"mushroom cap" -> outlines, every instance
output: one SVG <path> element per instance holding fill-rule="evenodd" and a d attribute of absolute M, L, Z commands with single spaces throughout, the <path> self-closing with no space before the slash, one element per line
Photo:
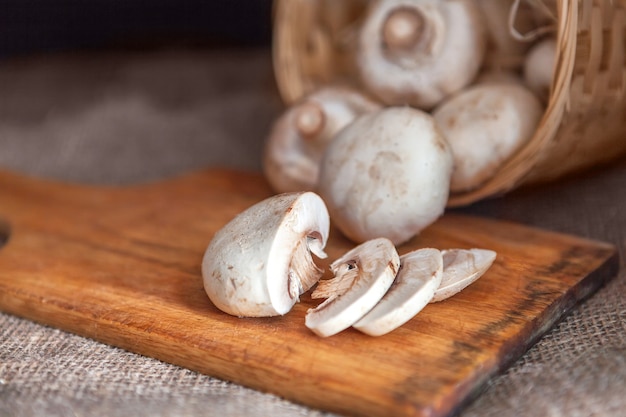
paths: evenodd
<path fill-rule="evenodd" d="M 486 43 L 486 38 L 480 10 L 473 0 L 442 1 L 436 0 L 385 0 L 374 2 L 361 29 L 357 54 L 358 68 L 363 83 L 368 90 L 389 105 L 408 105 L 429 110 L 444 98 L 469 84 L 477 73 L 482 62 Z M 421 16 L 419 29 L 423 34 L 413 49 L 389 47 L 385 39 L 387 19 L 394 16 L 395 10 L 412 10 Z"/>
<path fill-rule="evenodd" d="M 376 237 L 386 237 L 396 244 L 405 242 L 437 219 L 444 211 L 448 196 L 450 176 L 452 171 L 452 154 L 430 115 L 419 110 L 407 107 L 391 107 L 361 117 L 341 131 L 329 146 L 322 161 L 319 185 L 319 193 L 326 202 L 334 224 L 349 238 L 359 243 Z"/>
<path fill-rule="evenodd" d="M 499 167 L 533 136 L 544 110 L 542 104 L 532 92 L 522 85 L 511 83 L 487 83 L 473 86 L 451 97 L 432 113 L 437 124 L 451 148 L 454 156 L 454 167 L 450 187 L 451 191 L 456 192 L 474 189 L 493 176 Z"/>
<path fill-rule="evenodd" d="M 276 120 L 266 142 L 263 165 L 265 175 L 273 189 L 278 192 L 312 191 L 316 188 L 319 172 L 319 164 L 326 146 L 340 130 L 361 114 L 379 109 L 381 105 L 357 91 L 346 87 L 328 86 L 316 91 L 289 108 Z"/>
<path fill-rule="evenodd" d="M 313 309 L 309 309 L 305 318 L 305 325 L 319 336 L 325 337 L 333 335 L 347 329 L 360 319 L 377 304 L 392 284 L 399 268 L 400 263 L 398 254 L 392 242 L 384 238 L 378 238 L 366 242 L 354 248 L 332 263 L 330 267 L 337 277 L 327 282 L 320 281 L 319 286 L 326 284 L 330 289 L 331 295 L 326 289 L 324 296 L 330 295 L 325 301 Z M 315 291 L 312 296 L 316 297 Z"/>
<path fill-rule="evenodd" d="M 438 249 L 424 248 L 406 254 L 400 257 L 400 269 L 391 287 L 377 305 L 356 323 L 352 326 L 356 329 L 372 336 L 380 336 L 392 331 L 406 323 L 423 309 L 433 297 L 442 280 L 443 264 L 442 254 Z"/>
<path fill-rule="evenodd" d="M 309 255 L 308 250 L 321 258 L 327 257 L 323 251 L 329 235 L 329 215 L 323 201 L 317 194 L 310 192 L 279 194 L 257 203 L 238 215 L 214 235 L 203 257 L 202 270 L 205 291 L 216 307 L 225 312 L 237 316 L 255 317 L 281 315 L 289 311 L 298 299 L 299 295 L 309 289 L 300 282 L 303 278 L 296 275 L 291 267 L 295 256 L 302 255 L 297 250 L 299 245 L 306 244 L 305 257 Z"/>
<path fill-rule="evenodd" d="M 446 299 L 458 293 L 477 280 L 488 270 L 495 260 L 497 255 L 495 251 L 483 249 L 451 249 L 442 251 L 443 263 L 443 270 L 442 279 L 439 287 L 436 291 L 430 302 L 438 302 Z"/>
<path fill-rule="evenodd" d="M 546 101 L 549 96 L 553 75 L 555 70 L 556 50 L 556 40 L 553 38 L 547 38 L 538 43 L 531 48 L 524 63 L 524 79 L 528 87 L 541 99 Z"/>

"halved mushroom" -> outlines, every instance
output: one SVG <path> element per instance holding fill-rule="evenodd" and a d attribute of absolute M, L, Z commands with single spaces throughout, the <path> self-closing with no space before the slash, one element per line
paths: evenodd
<path fill-rule="evenodd" d="M 352 327 L 372 336 L 379 336 L 388 333 L 404 324 L 421 311 L 430 301 L 433 297 L 442 280 L 443 264 L 442 254 L 438 249 L 424 248 L 406 254 L 400 257 L 400 269 L 392 286 L 375 307 L 356 323 Z"/>
<path fill-rule="evenodd" d="M 392 242 L 384 238 L 378 238 L 366 242 L 356 247 L 331 264 L 331 268 L 336 278 L 320 281 L 312 294 L 312 298 L 328 298 L 315 308 L 308 310 L 305 320 L 306 326 L 319 336 L 325 337 L 333 335 L 351 326 L 360 319 L 377 304 L 392 284 L 399 268 L 400 261 L 396 250 Z"/>
<path fill-rule="evenodd" d="M 456 294 L 461 291 L 481 277 L 491 266 L 496 258 L 496 252 L 491 250 L 479 249 L 471 249 L 467 250 L 459 249 L 441 250 L 443 261 L 443 273 L 440 285 L 430 302 L 436 302 L 444 300 Z"/>
<path fill-rule="evenodd" d="M 241 213 L 215 234 L 203 257 L 202 270 L 205 291 L 217 308 L 232 315 L 256 317 L 281 315 L 287 313 L 299 299 L 300 294 L 310 289 L 321 277 L 323 271 L 315 265 L 311 253 L 320 258 L 325 258 L 324 248 L 329 235 L 329 216 L 325 204 L 319 196 L 311 192 L 302 192 L 277 195 L 257 203 Z"/>
<path fill-rule="evenodd" d="M 327 149 L 321 164 L 319 192 L 327 204 L 334 223 L 346 236 L 358 243 L 378 237 L 385 237 L 398 244 L 406 241 L 436 220 L 443 212 L 446 205 L 452 168 L 452 155 L 449 147 L 437 128 L 432 117 L 425 112 L 408 107 L 391 107 L 361 117 L 341 131 Z"/>
<path fill-rule="evenodd" d="M 388 105 L 408 105 L 429 110 L 444 98 L 469 84 L 478 72 L 483 59 L 486 41 L 481 12 L 474 0 L 441 1 L 437 0 L 379 0 L 372 4 L 361 30 L 358 51 L 358 67 L 364 86 Z"/>
<path fill-rule="evenodd" d="M 357 91 L 343 87 L 328 86 L 313 93 L 287 110 L 275 123 L 267 140 L 263 164 L 265 174 L 273 189 L 279 192 L 310 191 L 315 190 L 318 178 L 319 163 L 328 144 L 340 130 L 360 115 L 381 108 L 379 104 Z"/>

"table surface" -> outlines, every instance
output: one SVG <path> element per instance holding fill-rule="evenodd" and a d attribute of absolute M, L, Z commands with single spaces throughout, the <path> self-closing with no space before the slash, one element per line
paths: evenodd
<path fill-rule="evenodd" d="M 142 53 L 105 52 L 21 58 L 0 63 L 0 167 L 19 172 L 82 183 L 125 184 L 158 179 L 209 166 L 225 166 L 258 172 L 264 136 L 283 107 L 275 92 L 269 50 L 223 51 L 191 50 L 171 50 Z M 507 371 L 490 381 L 485 391 L 462 412 L 462 416 L 550 415 L 555 416 L 622 415 L 626 404 L 622 391 L 626 381 L 626 275 L 623 268 L 626 234 L 626 160 L 551 184 L 518 190 L 500 198 L 453 211 L 508 220 L 613 243 L 620 251 L 622 268 L 617 278 L 576 309 Z M 0 415 L 184 415 L 279 416 L 327 414 L 265 394 L 5 314 L 0 314 Z"/>

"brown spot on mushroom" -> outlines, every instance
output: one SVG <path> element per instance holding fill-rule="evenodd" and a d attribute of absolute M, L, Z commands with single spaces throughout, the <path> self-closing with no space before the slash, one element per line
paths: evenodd
<path fill-rule="evenodd" d="M 389 261 L 388 266 L 392 271 L 394 275 L 397 275 L 398 271 L 396 268 L 396 267 L 392 261 Z"/>

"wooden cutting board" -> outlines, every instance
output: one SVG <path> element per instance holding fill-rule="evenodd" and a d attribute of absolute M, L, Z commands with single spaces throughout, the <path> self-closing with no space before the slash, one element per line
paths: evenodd
<path fill-rule="evenodd" d="M 418 247 L 457 248 L 481 247 L 496 250 L 499 256 L 491 269 L 474 285 L 447 301 L 429 305 L 409 323 L 386 336 L 375 338 L 350 330 L 325 339 L 315 336 L 304 325 L 305 312 L 315 304 L 307 297 L 283 318 L 239 319 L 217 311 L 203 291 L 200 267 L 202 255 L 214 232 L 240 211 L 271 194 L 264 180 L 258 175 L 213 170 L 155 184 L 121 188 L 76 186 L 31 179 L 0 171 L 0 235 L 9 236 L 0 252 L 0 310 L 207 374 L 275 394 L 312 407 L 350 415 L 393 416 L 404 415 L 445 416 L 459 410 L 489 378 L 515 360 L 577 303 L 617 273 L 618 259 L 614 246 L 490 219 L 446 215 L 414 240 L 398 249 L 401 254 Z M 332 230 L 327 252 L 330 262 L 353 246 Z"/>

